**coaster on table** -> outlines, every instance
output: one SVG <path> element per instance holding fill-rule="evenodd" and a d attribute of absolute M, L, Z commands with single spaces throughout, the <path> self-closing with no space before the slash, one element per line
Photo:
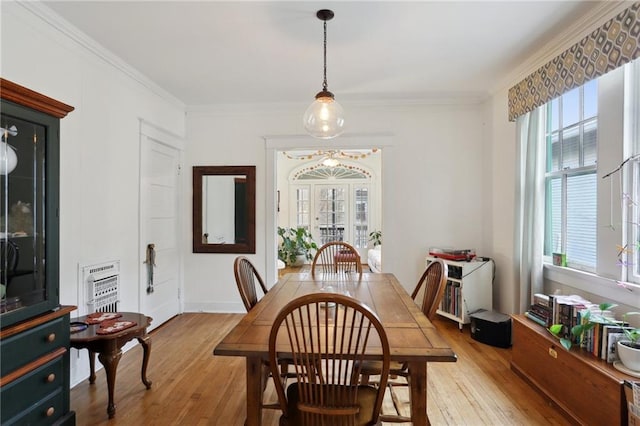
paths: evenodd
<path fill-rule="evenodd" d="M 122 315 L 118 313 L 102 312 L 98 312 L 87 315 L 86 323 L 90 324 L 98 324 L 108 320 L 113 320 L 122 316 Z"/>
<path fill-rule="evenodd" d="M 138 324 L 134 321 L 120 321 L 115 320 L 111 321 L 104 321 L 96 331 L 96 334 L 112 334 L 132 327 Z"/>

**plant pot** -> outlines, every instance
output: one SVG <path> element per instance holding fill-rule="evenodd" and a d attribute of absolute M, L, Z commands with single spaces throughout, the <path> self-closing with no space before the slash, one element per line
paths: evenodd
<path fill-rule="evenodd" d="M 617 341 L 617 346 L 618 354 L 623 365 L 631 370 L 636 371 L 640 371 L 640 348 L 630 347 L 631 341 Z"/>
<path fill-rule="evenodd" d="M 304 254 L 300 254 L 296 256 L 296 261 L 291 265 L 289 266 L 293 266 L 297 267 L 301 266 L 306 263 L 306 258 Z"/>

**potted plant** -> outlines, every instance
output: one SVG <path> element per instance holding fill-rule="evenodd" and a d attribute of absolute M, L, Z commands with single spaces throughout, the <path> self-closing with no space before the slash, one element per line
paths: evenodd
<path fill-rule="evenodd" d="M 617 342 L 617 347 L 618 355 L 623 365 L 631 370 L 638 371 L 640 372 L 640 328 L 630 328 L 628 329 L 624 329 L 625 338 Z M 640 312 L 629 312 L 622 316 L 624 322 L 629 315 L 640 315 Z"/>
<path fill-rule="evenodd" d="M 382 233 L 378 230 L 375 230 L 369 233 L 369 241 L 373 243 L 374 248 L 381 245 L 381 237 Z"/>
<path fill-rule="evenodd" d="M 318 246 L 314 241 L 310 232 L 305 227 L 289 228 L 278 227 L 278 235 L 282 238 L 278 248 L 278 258 L 284 262 L 288 266 L 298 266 L 313 258 L 312 250 L 317 250 Z"/>
<path fill-rule="evenodd" d="M 586 333 L 591 329 L 595 327 L 597 323 L 615 325 L 620 324 L 610 318 L 598 313 L 593 314 L 587 309 L 581 317 L 581 323 L 575 326 L 571 330 L 571 335 L 573 339 L 564 337 L 560 337 L 562 330 L 562 324 L 555 324 L 550 327 L 549 331 L 560 338 L 562 346 L 569 350 L 572 346 L 574 339 L 578 345 L 582 345 Z M 640 371 L 640 328 L 630 327 L 624 327 L 622 331 L 625 337 L 622 340 L 618 341 L 616 346 L 620 360 L 627 368 L 636 371 Z M 601 312 L 607 311 L 617 306 L 616 304 L 604 303 L 598 306 Z M 626 324 L 628 316 L 640 315 L 640 312 L 628 312 L 622 315 L 622 322 Z"/>

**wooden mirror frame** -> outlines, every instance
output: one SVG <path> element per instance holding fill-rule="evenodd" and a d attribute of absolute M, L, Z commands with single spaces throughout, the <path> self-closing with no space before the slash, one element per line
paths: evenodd
<path fill-rule="evenodd" d="M 193 166 L 193 208 L 192 213 L 193 227 L 193 253 L 244 253 L 255 254 L 255 206 L 256 184 L 255 178 L 256 172 L 256 166 Z M 221 244 L 203 243 L 202 239 L 203 231 L 203 225 L 202 221 L 203 213 L 203 178 L 206 176 L 230 176 L 236 176 L 242 175 L 246 177 L 246 192 L 245 196 L 246 214 L 246 219 L 245 224 L 247 231 L 247 235 L 246 242 L 238 243 L 225 243 Z"/>

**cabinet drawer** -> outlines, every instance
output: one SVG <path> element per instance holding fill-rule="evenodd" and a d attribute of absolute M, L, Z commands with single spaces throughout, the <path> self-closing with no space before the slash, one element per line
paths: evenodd
<path fill-rule="evenodd" d="M 621 416 L 620 383 L 593 365 L 597 360 L 586 361 L 572 351 L 567 351 L 553 338 L 542 334 L 514 320 L 512 364 L 538 387 L 544 393 L 564 410 L 574 415 L 577 421 L 587 424 L 620 424 Z"/>
<path fill-rule="evenodd" d="M 1 423 L 2 423 L 15 416 L 32 405 L 34 401 L 39 401 L 63 387 L 65 378 L 64 371 L 64 358 L 61 356 L 45 364 L 3 387 L 0 389 Z"/>
<path fill-rule="evenodd" d="M 64 394 L 62 388 L 58 388 L 55 392 L 45 397 L 13 417 L 2 422 L 3 426 L 16 425 L 50 425 L 63 416 L 64 412 Z"/>
<path fill-rule="evenodd" d="M 60 347 L 69 347 L 69 318 L 65 316 L 35 327 L 24 332 L 14 335 L 2 340 L 0 347 L 0 358 L 2 362 L 0 366 L 0 376 L 4 376 L 16 369 L 34 360 L 47 353 L 49 353 Z"/>

